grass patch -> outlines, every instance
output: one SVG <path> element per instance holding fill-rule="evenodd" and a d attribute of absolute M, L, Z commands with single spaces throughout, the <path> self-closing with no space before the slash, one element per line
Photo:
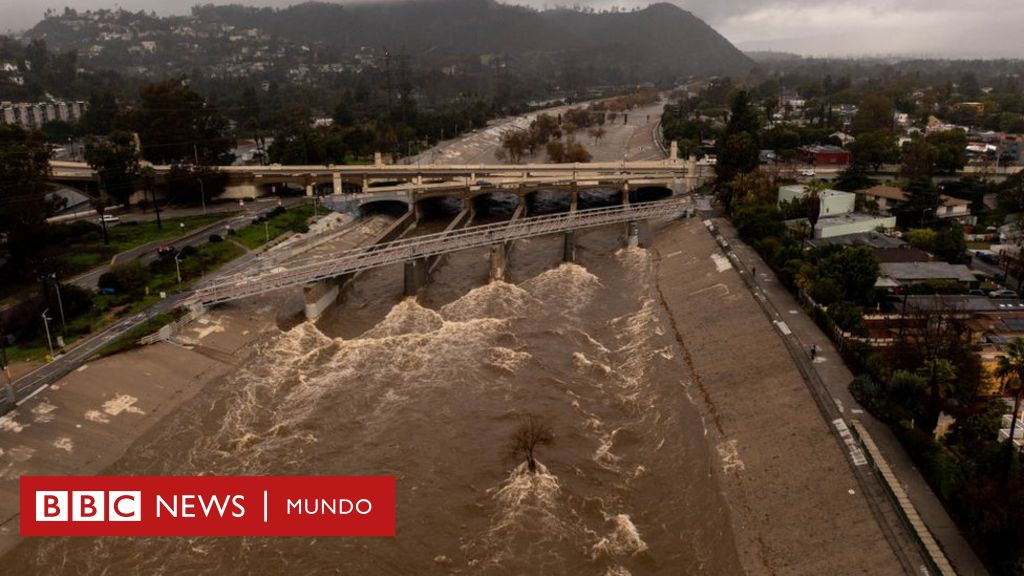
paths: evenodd
<path fill-rule="evenodd" d="M 97 352 L 95 357 L 101 358 L 138 347 L 138 342 L 141 338 L 154 333 L 164 326 L 173 322 L 184 315 L 185 311 L 181 309 L 176 309 L 169 312 L 159 314 L 149 319 L 130 330 L 117 339 L 111 342 Z"/>
<path fill-rule="evenodd" d="M 233 237 L 237 241 L 250 249 L 255 249 L 267 242 L 268 238 L 272 240 L 283 233 L 302 233 L 308 231 L 308 221 L 314 211 L 312 206 L 303 205 L 294 207 L 263 221 L 256 220 L 250 225 L 238 231 Z"/>
<path fill-rule="evenodd" d="M 156 241 L 172 241 L 192 231 L 226 218 L 229 214 L 213 214 L 166 220 L 159 229 L 156 222 L 125 222 L 115 226 L 108 227 L 109 245 L 105 244 L 100 226 L 88 221 L 80 221 L 72 223 L 55 225 L 52 229 L 52 237 L 50 255 L 61 262 L 64 275 L 72 275 L 86 271 L 110 261 L 112 257 L 118 253 Z"/>

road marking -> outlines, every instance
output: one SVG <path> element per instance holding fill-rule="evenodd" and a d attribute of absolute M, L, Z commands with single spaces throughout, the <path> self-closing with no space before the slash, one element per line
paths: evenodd
<path fill-rule="evenodd" d="M 683 253 L 680 249 L 680 251 L 676 251 L 668 254 L 665 257 L 666 259 L 681 255 Z"/>
<path fill-rule="evenodd" d="M 792 334 L 791 330 L 785 322 L 777 319 L 774 323 L 778 329 L 783 335 L 788 336 Z"/>

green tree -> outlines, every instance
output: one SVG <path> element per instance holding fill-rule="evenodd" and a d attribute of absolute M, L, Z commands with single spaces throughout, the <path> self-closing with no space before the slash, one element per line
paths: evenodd
<path fill-rule="evenodd" d="M 110 195 L 118 204 L 127 204 L 135 191 L 140 169 L 139 157 L 135 144 L 134 136 L 129 132 L 117 131 L 104 138 L 91 138 L 86 142 L 85 153 L 86 162 L 96 170 L 104 192 Z"/>
<path fill-rule="evenodd" d="M 954 264 L 963 264 L 967 258 L 967 246 L 963 230 L 959 225 L 953 225 L 937 232 L 931 244 L 930 252 L 941 260 Z"/>
<path fill-rule="evenodd" d="M 1016 430 L 1017 422 L 1021 407 L 1021 403 L 1024 398 L 1024 339 L 1017 338 L 1006 345 L 1003 355 L 999 356 L 995 374 L 998 379 L 1002 382 L 1004 390 L 1010 391 L 1014 396 L 1014 406 L 1011 421 L 1011 433 Z"/>
<path fill-rule="evenodd" d="M 869 166 L 877 173 L 883 164 L 893 164 L 900 161 L 900 151 L 897 145 L 896 140 L 891 131 L 883 130 L 864 133 L 848 146 L 853 158 L 853 163 L 858 165 Z"/>
<path fill-rule="evenodd" d="M 81 128 L 86 135 L 104 136 L 112 132 L 116 118 L 120 112 L 120 110 L 115 93 L 109 90 L 94 91 L 89 97 L 86 108 L 81 120 Z"/>
<path fill-rule="evenodd" d="M 46 196 L 46 182 L 50 172 L 50 150 L 39 132 L 27 132 L 14 125 L 0 124 L 0 234 L 6 241 L 0 243 L 0 253 L 5 252 L 7 257 L 6 269 L 16 274 L 24 274 L 32 253 L 41 245 L 46 232 L 46 220 L 49 206 Z"/>
<path fill-rule="evenodd" d="M 851 124 L 851 131 L 858 136 L 872 132 L 891 131 L 893 127 L 895 107 L 891 99 L 884 95 L 876 94 L 870 94 L 863 99 Z"/>
<path fill-rule="evenodd" d="M 835 250 L 818 261 L 818 268 L 820 276 L 832 279 L 837 285 L 841 286 L 846 300 L 861 305 L 870 305 L 874 299 L 874 286 L 877 281 L 880 268 L 877 258 L 870 248 L 865 246 L 854 246 Z"/>
<path fill-rule="evenodd" d="M 950 130 L 929 135 L 926 140 L 931 148 L 934 169 L 941 172 L 954 172 L 962 170 L 967 163 L 966 149 L 968 142 L 966 133 L 961 130 Z"/>
<path fill-rule="evenodd" d="M 230 151 L 233 145 L 232 140 L 227 136 L 228 120 L 201 95 L 189 87 L 183 77 L 143 86 L 140 90 L 140 106 L 128 113 L 127 121 L 139 134 L 142 145 L 142 155 L 148 160 L 157 164 L 171 164 L 187 162 L 197 162 L 203 165 L 229 165 L 234 158 Z"/>
<path fill-rule="evenodd" d="M 716 173 L 719 183 L 729 182 L 739 174 L 752 171 L 758 167 L 760 150 L 759 139 L 761 124 L 759 115 L 751 103 L 749 95 L 745 90 L 738 90 L 733 94 L 730 104 L 730 114 L 726 129 L 719 143 L 719 150 L 716 168 Z"/>

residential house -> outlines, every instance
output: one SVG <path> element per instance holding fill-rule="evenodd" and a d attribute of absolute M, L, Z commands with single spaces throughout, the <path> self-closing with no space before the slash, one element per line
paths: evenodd
<path fill-rule="evenodd" d="M 908 195 L 903 190 L 896 187 L 885 185 L 877 185 L 870 188 L 855 192 L 867 202 L 873 202 L 877 204 L 877 213 L 884 215 L 892 215 L 898 207 L 909 199 Z M 938 219 L 952 219 L 965 224 L 972 224 L 977 220 L 971 213 L 971 201 L 945 195 L 940 195 L 939 200 L 940 204 L 935 214 Z"/>
<path fill-rule="evenodd" d="M 797 148 L 797 157 L 803 162 L 820 166 L 839 166 L 851 164 L 852 156 L 850 152 L 840 147 L 832 145 L 814 145 Z"/>

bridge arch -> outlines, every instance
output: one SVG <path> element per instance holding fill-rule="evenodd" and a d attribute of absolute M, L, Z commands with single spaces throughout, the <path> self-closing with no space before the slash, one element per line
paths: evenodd
<path fill-rule="evenodd" d="M 533 215 L 553 214 L 554 213 L 567 212 L 571 209 L 572 199 L 572 191 L 567 189 L 550 187 L 552 188 L 541 188 L 533 190 L 526 194 L 525 199 L 528 214 Z"/>
<path fill-rule="evenodd" d="M 483 216 L 511 217 L 519 206 L 520 198 L 517 193 L 500 191 L 485 192 L 476 195 L 472 198 L 473 208 L 476 214 Z"/>
<path fill-rule="evenodd" d="M 579 193 L 578 204 L 579 209 L 615 206 L 621 205 L 623 200 L 623 193 L 621 189 L 608 187 L 590 187 L 580 189 Z"/>
<path fill-rule="evenodd" d="M 647 186 L 631 190 L 629 195 L 631 203 L 641 203 L 667 199 L 673 195 L 672 189 L 661 186 Z"/>
<path fill-rule="evenodd" d="M 464 207 L 465 203 L 460 196 L 446 195 L 442 196 L 433 196 L 422 198 L 416 201 L 415 207 L 416 211 L 417 219 L 449 219 L 459 213 Z"/>
<path fill-rule="evenodd" d="M 380 199 L 369 199 L 358 203 L 358 214 L 363 217 L 380 214 L 386 214 L 396 216 L 401 216 L 409 211 L 410 206 L 406 200 L 391 198 L 384 198 Z"/>

